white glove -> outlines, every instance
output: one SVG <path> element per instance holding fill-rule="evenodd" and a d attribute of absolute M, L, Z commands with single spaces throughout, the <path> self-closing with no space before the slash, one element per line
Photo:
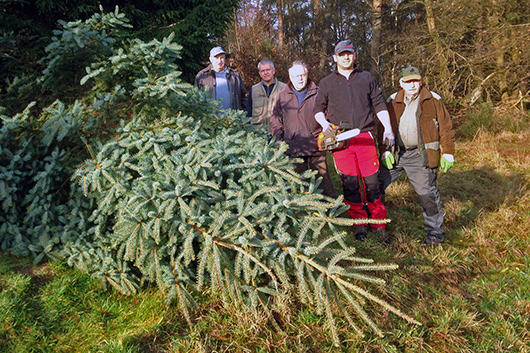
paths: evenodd
<path fill-rule="evenodd" d="M 443 157 L 448 161 L 454 163 L 455 159 L 454 161 L 454 155 L 450 154 L 443 154 Z"/>

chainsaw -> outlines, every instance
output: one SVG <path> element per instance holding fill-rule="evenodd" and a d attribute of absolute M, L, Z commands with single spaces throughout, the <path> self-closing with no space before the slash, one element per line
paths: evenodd
<path fill-rule="evenodd" d="M 331 151 L 341 149 L 345 147 L 347 140 L 360 134 L 360 129 L 351 129 L 351 125 L 346 122 L 341 122 L 340 126 L 332 125 L 332 130 L 328 134 L 320 133 L 317 140 L 318 147 L 320 151 Z"/>

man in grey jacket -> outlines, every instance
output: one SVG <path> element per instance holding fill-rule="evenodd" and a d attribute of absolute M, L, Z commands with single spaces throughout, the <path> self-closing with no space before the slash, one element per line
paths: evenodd
<path fill-rule="evenodd" d="M 209 58 L 210 62 L 209 66 L 198 73 L 195 79 L 195 85 L 199 88 L 207 87 L 213 99 L 221 100 L 222 110 L 230 109 L 245 110 L 245 102 L 246 90 L 240 74 L 236 71 L 226 65 L 226 53 L 221 46 L 211 49 Z"/>
<path fill-rule="evenodd" d="M 286 153 L 292 158 L 300 158 L 304 160 L 300 163 L 295 163 L 296 172 L 301 173 L 309 169 L 316 170 L 318 176 L 322 177 L 321 186 L 325 195 L 336 198 L 337 194 L 332 183 L 328 170 L 326 160 L 326 152 L 318 150 L 317 138 L 322 129 L 320 125 L 313 117 L 313 111 L 318 88 L 308 77 L 308 71 L 306 65 L 301 61 L 294 61 L 289 71 L 290 82 L 279 94 L 273 109 L 271 120 L 272 134 L 277 140 L 285 142 L 290 146 Z"/>
<path fill-rule="evenodd" d="M 279 80 L 275 77 L 275 68 L 273 62 L 268 59 L 263 59 L 258 64 L 258 71 L 262 81 L 252 86 L 248 95 L 247 108 L 247 116 L 252 117 L 251 124 L 257 126 L 263 126 L 270 130 L 270 121 L 274 105 L 281 90 L 287 85 Z"/>

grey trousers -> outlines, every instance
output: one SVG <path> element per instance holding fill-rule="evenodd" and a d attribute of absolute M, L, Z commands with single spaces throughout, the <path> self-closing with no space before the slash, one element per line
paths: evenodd
<path fill-rule="evenodd" d="M 429 168 L 423 166 L 423 161 L 418 149 L 403 151 L 399 155 L 393 169 L 388 169 L 383 166 L 380 169 L 380 182 L 383 193 L 390 183 L 394 181 L 405 172 L 414 189 L 419 197 L 419 201 L 423 211 L 424 227 L 429 237 L 435 237 L 443 241 L 445 236 L 445 233 L 442 227 L 444 217 L 437 185 L 437 168 Z"/>
<path fill-rule="evenodd" d="M 326 155 L 322 156 L 297 157 L 301 158 L 305 161 L 301 163 L 294 163 L 296 172 L 300 174 L 309 169 L 317 171 L 317 177 L 319 176 L 323 178 L 319 187 L 323 189 L 323 194 L 334 198 L 338 197 L 337 193 L 333 185 L 328 169 L 326 161 Z"/>

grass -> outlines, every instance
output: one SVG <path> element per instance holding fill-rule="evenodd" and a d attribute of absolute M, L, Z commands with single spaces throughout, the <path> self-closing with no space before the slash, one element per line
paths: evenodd
<path fill-rule="evenodd" d="M 20 259 L 0 252 L 0 352 L 321 352 L 530 352 L 530 202 L 530 133 L 491 133 L 480 131 L 471 139 L 463 139 L 457 142 L 456 164 L 450 172 L 438 177 L 446 219 L 446 243 L 436 247 L 423 247 L 424 234 L 420 208 L 415 195 L 405 177 L 387 189 L 387 205 L 394 242 L 389 245 L 380 244 L 374 236 L 361 243 L 351 241 L 361 255 L 377 261 L 399 263 L 400 269 L 384 274 L 387 284 L 372 291 L 424 324 L 416 327 L 378 307 L 373 307 L 372 315 L 386 334 L 382 339 L 367 331 L 363 339 L 341 326 L 342 349 L 335 348 L 323 318 L 295 303 L 282 303 L 285 309 L 278 314 L 279 332 L 262 316 L 248 317 L 236 308 L 224 308 L 214 296 L 196 295 L 200 305 L 193 317 L 194 325 L 188 326 L 178 310 L 165 304 L 163 294 L 148 289 L 130 298 L 103 290 L 96 280 L 58 263 L 31 264 L 30 259 Z"/>

